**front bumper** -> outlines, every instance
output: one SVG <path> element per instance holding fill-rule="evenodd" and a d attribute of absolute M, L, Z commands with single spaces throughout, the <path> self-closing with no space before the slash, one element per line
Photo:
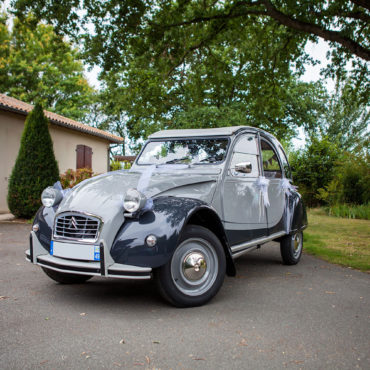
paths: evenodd
<path fill-rule="evenodd" d="M 73 260 L 52 256 L 46 251 L 39 241 L 35 233 L 31 230 L 30 241 L 30 249 L 26 251 L 26 259 L 30 262 L 49 269 L 65 273 L 78 274 L 82 275 L 110 277 L 128 279 L 150 279 L 152 270 L 151 268 L 128 265 L 120 264 L 114 262 L 103 239 L 99 242 L 100 248 L 100 262 L 96 262 Z"/>

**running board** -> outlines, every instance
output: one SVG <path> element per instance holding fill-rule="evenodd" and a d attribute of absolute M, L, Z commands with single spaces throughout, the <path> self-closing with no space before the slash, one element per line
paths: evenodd
<path fill-rule="evenodd" d="M 273 240 L 282 236 L 286 235 L 286 231 L 280 231 L 282 232 L 275 233 L 266 237 L 255 239 L 251 241 L 233 246 L 231 247 L 232 255 L 233 259 L 234 259 L 240 256 L 245 253 L 249 252 L 256 249 L 260 245 Z"/>

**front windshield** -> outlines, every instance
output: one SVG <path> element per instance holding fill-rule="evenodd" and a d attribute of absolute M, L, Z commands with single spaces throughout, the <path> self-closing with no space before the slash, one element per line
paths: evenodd
<path fill-rule="evenodd" d="M 208 139 L 180 139 L 174 140 L 152 141 L 148 142 L 137 161 L 138 164 L 153 164 L 157 165 L 166 164 L 210 164 L 222 162 L 226 155 L 228 144 L 228 138 Z"/>

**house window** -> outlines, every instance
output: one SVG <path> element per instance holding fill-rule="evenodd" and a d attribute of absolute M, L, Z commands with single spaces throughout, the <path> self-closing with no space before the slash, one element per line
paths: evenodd
<path fill-rule="evenodd" d="M 88 168 L 92 169 L 92 156 L 93 152 L 91 147 L 84 145 L 80 144 L 82 145 L 77 145 L 76 150 L 76 169 L 84 168 Z"/>

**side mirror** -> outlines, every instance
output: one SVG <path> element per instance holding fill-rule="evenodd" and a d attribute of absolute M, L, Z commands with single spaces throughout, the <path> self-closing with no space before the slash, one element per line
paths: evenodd
<path fill-rule="evenodd" d="M 252 166 L 251 162 L 242 162 L 235 165 L 235 170 L 236 172 L 247 173 L 251 173 L 252 171 Z"/>

